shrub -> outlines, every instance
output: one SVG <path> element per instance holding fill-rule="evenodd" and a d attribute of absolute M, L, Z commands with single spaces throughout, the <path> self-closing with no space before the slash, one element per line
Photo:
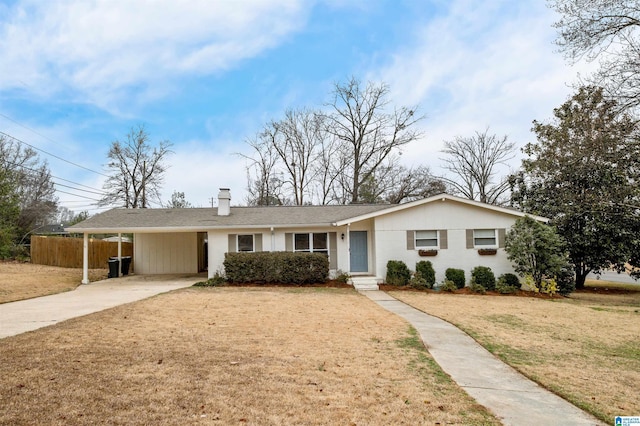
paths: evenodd
<path fill-rule="evenodd" d="M 508 286 L 520 288 L 520 280 L 518 276 L 512 273 L 505 273 L 499 277 L 498 283 L 501 283 Z"/>
<path fill-rule="evenodd" d="M 427 282 L 420 272 L 416 271 L 411 277 L 409 284 L 412 288 L 420 289 L 421 290 L 433 288 Z"/>
<path fill-rule="evenodd" d="M 197 282 L 193 286 L 214 287 L 222 286 L 226 285 L 227 281 L 225 277 L 221 274 L 218 272 L 216 272 L 213 277 L 205 281 Z"/>
<path fill-rule="evenodd" d="M 458 289 L 461 289 L 465 287 L 466 281 L 464 270 L 460 269 L 452 268 L 448 268 L 445 273 L 446 280 L 450 280 L 453 281 Z"/>
<path fill-rule="evenodd" d="M 573 269 L 569 266 L 565 266 L 557 273 L 556 277 L 558 292 L 564 296 L 566 296 L 574 291 L 576 286 L 575 275 Z"/>
<path fill-rule="evenodd" d="M 433 288 L 435 281 L 435 271 L 432 265 L 431 261 L 422 260 L 416 263 L 416 273 L 420 273 L 420 274 L 425 281 L 428 287 L 426 288 Z"/>
<path fill-rule="evenodd" d="M 387 284 L 394 285 L 403 286 L 407 285 L 411 277 L 411 274 L 406 264 L 402 261 L 398 261 L 390 260 L 387 264 L 387 272 L 385 281 Z"/>
<path fill-rule="evenodd" d="M 445 291 L 452 292 L 456 290 L 458 288 L 454 281 L 447 279 L 445 279 L 440 286 L 440 290 Z"/>
<path fill-rule="evenodd" d="M 551 296 L 555 295 L 558 290 L 557 283 L 555 278 L 542 278 L 540 284 L 536 284 L 535 278 L 530 274 L 526 274 L 522 285 L 522 289 L 526 291 L 531 291 L 536 293 L 540 293 L 547 294 Z"/>
<path fill-rule="evenodd" d="M 347 284 L 349 280 L 351 277 L 351 275 L 341 270 L 337 270 L 336 273 L 336 275 L 334 279 L 339 282 L 345 284 Z"/>
<path fill-rule="evenodd" d="M 470 288 L 473 292 L 483 294 L 487 293 L 486 292 L 486 288 L 482 285 L 472 281 Z"/>
<path fill-rule="evenodd" d="M 235 253 L 226 253 L 224 263 L 225 273 L 228 283 L 269 283 L 292 284 L 303 284 L 322 283 L 326 281 L 329 271 L 329 262 L 327 256 L 319 253 L 281 252 L 264 252 L 248 253 L 239 252 Z"/>
<path fill-rule="evenodd" d="M 485 290 L 494 290 L 496 285 L 496 281 L 495 276 L 490 267 L 478 266 L 472 270 L 471 275 L 472 276 L 471 281 L 472 284 L 478 284 L 484 287 Z"/>
<path fill-rule="evenodd" d="M 501 275 L 498 280 L 496 286 L 497 291 L 503 294 L 516 293 L 520 288 L 520 283 L 519 278 L 514 274 L 510 273 L 506 273 Z"/>
<path fill-rule="evenodd" d="M 513 264 L 515 271 L 521 275 L 531 275 L 534 283 L 538 290 L 542 290 L 542 281 L 558 275 L 563 268 L 569 267 L 569 258 L 565 249 L 566 243 L 553 227 L 541 223 L 528 216 L 517 219 L 517 220 L 506 236 L 505 247 L 509 259 Z"/>
<path fill-rule="evenodd" d="M 553 296 L 557 293 L 558 290 L 557 283 L 554 277 L 550 279 L 543 279 L 541 283 L 540 292 L 548 295 Z"/>

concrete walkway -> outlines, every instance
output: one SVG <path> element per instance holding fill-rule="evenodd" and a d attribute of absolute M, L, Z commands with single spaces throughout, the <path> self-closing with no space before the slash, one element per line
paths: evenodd
<path fill-rule="evenodd" d="M 106 280 L 79 286 L 72 291 L 20 301 L 0 304 L 0 339 L 55 324 L 68 319 L 85 315 L 113 307 L 147 298 L 158 294 L 193 285 L 200 278 L 193 276 L 131 276 Z"/>
<path fill-rule="evenodd" d="M 568 425 L 604 425 L 600 421 L 561 398 L 539 386 L 496 358 L 466 334 L 449 323 L 418 310 L 396 299 L 381 291 L 363 291 L 362 293 L 383 307 L 407 320 L 419 333 L 427 349 L 441 368 L 471 396 L 479 403 L 491 411 L 503 424 L 516 426 L 561 424 Z"/>

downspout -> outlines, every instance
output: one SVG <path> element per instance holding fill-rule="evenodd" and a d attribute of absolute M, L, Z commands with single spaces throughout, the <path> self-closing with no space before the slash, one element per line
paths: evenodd
<path fill-rule="evenodd" d="M 88 273 L 88 244 L 89 246 L 88 238 L 88 234 L 85 232 L 83 235 L 83 277 L 81 283 L 84 284 L 89 284 Z"/>

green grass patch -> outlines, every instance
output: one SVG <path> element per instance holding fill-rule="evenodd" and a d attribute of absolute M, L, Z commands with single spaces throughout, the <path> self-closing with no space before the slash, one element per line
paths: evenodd
<path fill-rule="evenodd" d="M 467 329 L 460 326 L 456 325 L 458 327 L 470 336 L 490 352 L 495 355 L 503 361 L 514 366 L 519 365 L 533 365 L 537 363 L 544 362 L 544 359 L 536 355 L 529 351 L 520 349 L 504 344 L 499 343 L 491 339 L 490 336 Z"/>
<path fill-rule="evenodd" d="M 490 315 L 485 317 L 489 321 L 499 324 L 502 326 L 506 326 L 510 328 L 518 329 L 527 327 L 527 323 L 523 320 L 515 315 L 505 314 L 498 314 L 494 315 Z"/>
<path fill-rule="evenodd" d="M 432 383 L 431 387 L 436 395 L 446 395 L 456 389 L 464 393 L 448 374 L 445 373 L 428 352 L 421 339 L 415 327 L 409 326 L 406 336 L 395 341 L 400 348 L 404 349 L 407 357 L 407 368 L 411 371 L 417 372 L 425 381 Z M 494 417 L 482 406 L 478 406 L 478 410 L 473 413 L 462 411 L 457 413 L 468 420 L 465 424 L 472 426 L 494 425 L 496 421 Z M 469 418 L 473 415 L 477 415 L 480 411 L 485 419 L 479 421 L 475 418 Z M 405 400 L 405 404 L 411 404 L 411 401 Z M 467 393 L 467 398 L 472 399 Z"/>
<path fill-rule="evenodd" d="M 411 370 L 416 370 L 422 375 L 429 375 L 435 378 L 437 383 L 446 385 L 455 384 L 451 378 L 447 375 L 433 359 L 424 345 L 417 331 L 413 326 L 408 326 L 407 336 L 400 339 L 396 340 L 396 344 L 401 348 L 405 350 L 408 356 L 408 365 Z"/>

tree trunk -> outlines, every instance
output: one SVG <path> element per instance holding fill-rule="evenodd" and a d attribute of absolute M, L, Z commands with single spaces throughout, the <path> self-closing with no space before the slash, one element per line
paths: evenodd
<path fill-rule="evenodd" d="M 585 281 L 588 274 L 589 274 L 590 270 L 579 266 L 575 266 L 576 284 L 576 289 L 584 289 L 585 287 Z"/>

